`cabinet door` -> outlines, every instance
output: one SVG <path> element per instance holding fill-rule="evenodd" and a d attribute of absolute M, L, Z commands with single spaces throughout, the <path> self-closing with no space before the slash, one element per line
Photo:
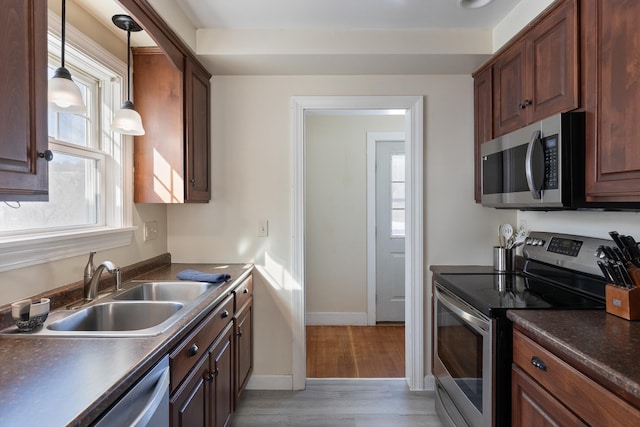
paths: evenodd
<path fill-rule="evenodd" d="M 210 86 L 208 73 L 192 62 L 187 60 L 185 66 L 185 81 L 186 121 L 187 125 L 185 162 L 187 179 L 186 188 L 186 198 L 188 202 L 209 202 L 210 196 Z"/>
<path fill-rule="evenodd" d="M 207 356 L 202 358 L 177 392 L 173 396 L 170 401 L 170 415 L 172 427 L 204 427 L 209 425 L 207 421 L 209 419 L 208 396 L 206 377 L 209 371 L 209 357 Z"/>
<path fill-rule="evenodd" d="M 212 347 L 210 354 L 210 367 L 213 378 L 211 385 L 211 395 L 209 401 L 212 419 L 212 425 L 215 427 L 224 427 L 230 425 L 231 415 L 233 411 L 234 397 L 233 386 L 234 380 L 233 347 L 233 326 L 231 323 L 221 335 Z"/>
<path fill-rule="evenodd" d="M 146 135 L 135 137 L 134 148 L 134 202 L 139 203 L 184 203 L 184 132 L 183 127 L 184 119 L 183 110 L 184 106 L 182 74 L 159 48 L 135 48 L 133 57 L 134 75 L 133 73 L 134 101 L 136 109 L 141 116 Z"/>
<path fill-rule="evenodd" d="M 481 144 L 493 138 L 493 106 L 492 99 L 493 95 L 492 84 L 492 68 L 489 67 L 474 77 L 474 142 L 475 198 L 475 202 L 481 202 L 481 169 L 480 148 Z"/>
<path fill-rule="evenodd" d="M 561 403 L 518 368 L 514 367 L 512 371 L 512 427 L 539 426 L 587 426 L 583 421 L 561 404 Z"/>
<path fill-rule="evenodd" d="M 526 90 L 527 86 L 526 82 L 528 77 L 527 72 L 526 43 L 522 41 L 517 43 L 499 56 L 493 67 L 493 87 L 494 137 L 499 136 L 527 125 L 526 109 L 524 103 L 528 100 Z"/>
<path fill-rule="evenodd" d="M 235 345 L 236 357 L 235 402 L 238 402 L 241 394 L 244 389 L 252 371 L 253 364 L 252 338 L 252 300 L 250 300 L 238 314 L 235 323 L 235 330 L 236 340 Z"/>
<path fill-rule="evenodd" d="M 528 48 L 530 52 L 531 86 L 527 91 L 533 104 L 526 107 L 529 114 L 528 122 L 533 122 L 557 113 L 577 108 L 579 104 L 578 30 L 577 22 L 578 18 L 576 0 L 567 0 L 555 9 L 538 24 L 532 27 L 527 38 Z"/>
<path fill-rule="evenodd" d="M 38 153 L 44 153 L 48 146 L 47 130 L 47 2 L 38 0 L 0 0 L 0 57 L 2 61 L 0 68 L 0 130 L 1 137 L 0 150 L 0 200 L 6 201 L 31 200 L 48 201 L 48 168 L 46 159 L 38 157 Z"/>
<path fill-rule="evenodd" d="M 583 50 L 584 65 L 583 69 L 585 108 L 587 112 L 586 147 L 586 201 L 640 202 L 640 112 L 640 8 L 640 2 L 600 0 L 581 3 Z"/>

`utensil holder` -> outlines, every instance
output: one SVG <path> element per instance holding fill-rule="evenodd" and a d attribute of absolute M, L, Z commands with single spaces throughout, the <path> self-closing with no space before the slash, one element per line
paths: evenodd
<path fill-rule="evenodd" d="M 497 246 L 493 246 L 493 269 L 498 272 L 511 273 L 515 272 L 515 250 Z"/>
<path fill-rule="evenodd" d="M 636 320 L 640 319 L 640 288 L 636 287 L 629 289 L 623 288 L 609 284 L 607 284 L 605 289 L 606 303 L 606 312 L 628 320 Z"/>

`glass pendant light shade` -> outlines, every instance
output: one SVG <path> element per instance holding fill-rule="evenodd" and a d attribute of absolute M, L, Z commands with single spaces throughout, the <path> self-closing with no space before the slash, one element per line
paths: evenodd
<path fill-rule="evenodd" d="M 86 113 L 86 110 L 80 89 L 72 80 L 69 71 L 63 67 L 59 67 L 55 72 L 53 77 L 48 81 L 48 95 L 49 109 L 60 112 L 80 114 Z"/>
<path fill-rule="evenodd" d="M 138 136 L 146 134 L 142 124 L 141 116 L 135 111 L 133 103 L 130 101 L 125 101 L 119 111 L 115 115 L 111 127 L 111 131 L 122 134 Z"/>
<path fill-rule="evenodd" d="M 65 29 L 66 1 L 62 0 L 62 7 L 61 55 L 61 66 L 57 68 L 53 76 L 48 83 L 48 101 L 50 109 L 58 112 L 69 113 L 82 114 L 86 113 L 86 107 L 79 87 L 72 81 L 70 72 L 64 67 L 65 45 Z"/>
<path fill-rule="evenodd" d="M 143 30 L 129 15 L 115 15 L 111 18 L 114 24 L 127 32 L 127 100 L 123 103 L 121 108 L 115 115 L 111 127 L 111 131 L 127 135 L 140 136 L 145 134 L 140 114 L 135 111 L 133 103 L 130 100 L 131 89 L 130 88 L 131 83 L 130 79 L 131 33 Z"/>

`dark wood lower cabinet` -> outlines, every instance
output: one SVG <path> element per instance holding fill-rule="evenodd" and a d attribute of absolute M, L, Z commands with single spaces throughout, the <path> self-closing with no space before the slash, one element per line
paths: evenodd
<path fill-rule="evenodd" d="M 169 353 L 171 374 L 170 417 L 172 427 L 228 427 L 231 423 L 231 418 L 240 395 L 247 383 L 253 367 L 252 325 L 253 305 L 252 276 L 248 276 L 232 293 L 221 302 Z"/>
<path fill-rule="evenodd" d="M 252 297 L 249 301 L 236 315 L 235 322 L 236 355 L 235 359 L 236 363 L 236 383 L 235 402 L 239 400 L 242 392 L 246 386 L 253 368 L 252 333 L 252 312 L 253 310 Z"/>
<path fill-rule="evenodd" d="M 512 370 L 512 426 L 586 426 L 586 424 L 571 412 L 549 393 L 515 366 Z"/>
<path fill-rule="evenodd" d="M 234 375 L 233 352 L 233 326 L 231 323 L 211 349 L 209 358 L 210 364 L 210 374 L 206 379 L 209 383 L 211 393 L 209 403 L 212 410 L 211 416 L 214 427 L 224 427 L 230 425 L 231 416 L 234 408 Z"/>
<path fill-rule="evenodd" d="M 176 427 L 206 426 L 208 417 L 207 393 L 206 388 L 207 384 L 205 378 L 209 370 L 209 358 L 205 357 L 196 366 L 181 387 L 173 396 L 170 401 L 171 426 Z"/>

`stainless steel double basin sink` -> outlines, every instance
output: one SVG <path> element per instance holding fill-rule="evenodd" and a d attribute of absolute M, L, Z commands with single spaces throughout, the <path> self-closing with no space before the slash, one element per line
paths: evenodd
<path fill-rule="evenodd" d="M 159 335 L 176 323 L 187 311 L 205 299 L 213 289 L 217 288 L 222 283 L 213 283 L 182 281 L 133 281 L 126 283 L 123 290 L 76 309 L 68 310 L 58 310 L 51 313 L 41 330 L 29 334 L 37 336 L 54 336 L 113 337 L 142 337 Z"/>

